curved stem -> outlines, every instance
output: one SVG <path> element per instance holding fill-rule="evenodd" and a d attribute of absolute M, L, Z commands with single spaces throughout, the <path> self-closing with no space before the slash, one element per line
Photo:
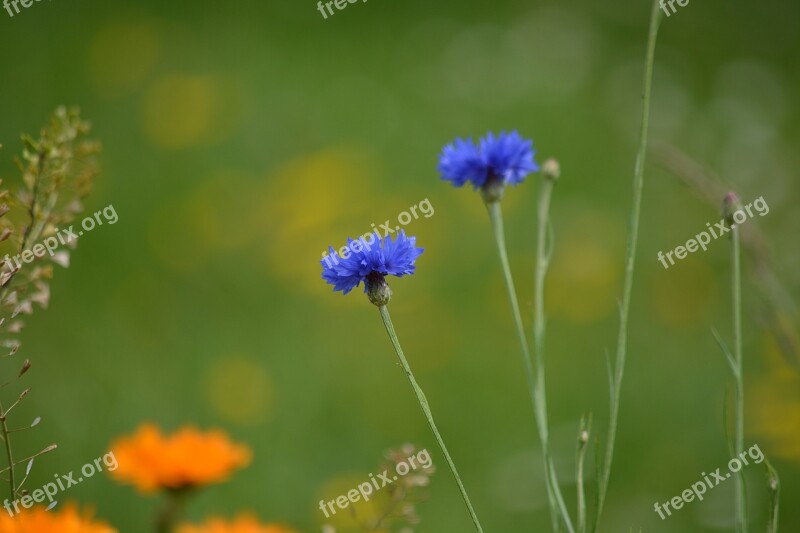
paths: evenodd
<path fill-rule="evenodd" d="M 570 533 L 575 532 L 560 489 L 550 453 L 547 409 L 546 405 L 544 360 L 541 354 L 540 346 L 537 347 L 536 369 L 534 369 L 527 339 L 525 332 L 507 253 L 502 213 L 499 201 L 486 203 L 493 228 L 518 337 L 522 351 L 523 361 L 542 449 L 545 474 L 545 482 L 551 513 L 551 521 L 555 532 L 560 531 L 559 515 Z M 552 183 L 548 192 L 544 193 L 547 197 L 546 202 L 549 206 L 549 199 Z M 541 293 L 537 290 L 537 299 Z M 542 281 L 545 273 L 542 272 Z M 537 266 L 537 279 L 539 270 Z"/>
<path fill-rule="evenodd" d="M 646 155 L 655 49 L 661 14 L 660 4 L 659 0 L 653 0 L 651 14 L 643 83 L 643 110 L 633 184 L 633 203 L 630 217 L 623 292 L 620 304 L 620 323 L 618 333 L 615 367 L 610 398 L 610 412 L 608 432 L 604 459 L 598 487 L 598 502 L 593 531 L 597 532 L 604 507 L 614 455 L 614 448 L 618 421 L 621 387 L 623 379 L 627 352 L 627 331 L 637 246 L 644 179 L 644 167 Z"/>
<path fill-rule="evenodd" d="M 416 396 L 422 410 L 453 475 L 460 491 L 474 525 L 477 532 L 483 533 L 483 531 L 459 474 L 434 421 L 431 411 L 426 398 L 422 390 L 417 383 L 403 352 L 393 326 L 388 309 L 384 304 L 379 309 L 385 327 L 402 366 Z"/>

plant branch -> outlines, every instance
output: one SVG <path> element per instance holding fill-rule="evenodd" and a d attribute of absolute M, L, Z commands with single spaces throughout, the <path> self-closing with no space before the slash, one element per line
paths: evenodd
<path fill-rule="evenodd" d="M 620 322 L 618 334 L 614 376 L 614 386 L 610 396 L 610 413 L 605 455 L 598 488 L 598 502 L 593 531 L 597 532 L 604 508 L 613 461 L 621 392 L 627 353 L 627 331 L 639 230 L 643 188 L 644 184 L 644 169 L 647 149 L 652 83 L 657 36 L 661 18 L 660 0 L 653 0 L 652 4 L 643 82 L 643 102 L 642 117 L 633 183 L 633 203 L 630 218 L 623 291 L 620 307 Z"/>

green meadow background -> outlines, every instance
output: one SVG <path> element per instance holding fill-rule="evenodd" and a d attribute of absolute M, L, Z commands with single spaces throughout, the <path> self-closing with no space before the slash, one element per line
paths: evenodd
<path fill-rule="evenodd" d="M 94 211 L 113 203 L 120 221 L 91 231 L 53 282 L 51 307 L 29 318 L 20 355 L 34 362 L 25 384 L 34 390 L 17 412 L 18 421 L 42 415 L 40 427 L 15 439 L 18 455 L 57 441 L 59 450 L 38 461 L 28 487 L 34 488 L 105 453 L 111 441 L 150 420 L 170 431 L 184 424 L 222 428 L 254 450 L 254 463 L 227 482 L 200 492 L 186 510 L 191 520 L 249 510 L 307 533 L 321 531 L 319 500 L 343 494 L 377 469 L 385 450 L 410 442 L 429 449 L 438 468 L 420 512 L 419 533 L 465 533 L 472 525 L 373 308 L 358 290 L 344 298 L 320 280 L 321 251 L 396 216 L 427 197 L 436 212 L 407 226 L 424 249 L 415 276 L 392 281 L 394 323 L 488 533 L 547 531 L 549 522 L 536 434 L 494 244 L 479 195 L 441 182 L 435 169 L 440 148 L 454 138 L 513 128 L 534 139 L 538 159 L 555 156 L 564 170 L 552 204 L 557 247 L 546 289 L 548 386 L 555 455 L 569 506 L 574 509 L 574 453 L 579 418 L 590 412 L 603 443 L 608 415 L 605 352 L 614 350 L 637 129 L 649 1 L 602 1 L 359 1 L 324 21 L 312 0 L 39 1 L 12 18 L 0 10 L 0 173 L 6 185 L 19 179 L 11 158 L 21 150 L 20 132 L 35 132 L 58 104 L 78 104 L 103 143 L 102 172 L 87 206 Z M 603 531 L 706 532 L 733 530 L 733 483 L 723 484 L 662 522 L 653 509 L 728 461 L 722 412 L 730 372 L 710 333 L 714 325 L 730 339 L 728 245 L 723 238 L 666 271 L 655 259 L 719 220 L 719 206 L 701 199 L 679 180 L 664 154 L 678 148 L 716 174 L 747 203 L 763 195 L 771 211 L 746 223 L 762 233 L 783 302 L 776 310 L 748 273 L 745 288 L 746 444 L 761 447 L 783 478 L 781 531 L 800 531 L 800 392 L 798 316 L 792 302 L 800 287 L 798 184 L 800 3 L 694 0 L 663 22 L 657 53 L 651 135 L 654 150 L 648 162 L 618 444 Z M 159 501 L 97 475 L 59 497 L 87 504 L 123 532 L 147 532 Z M 531 178 L 504 200 L 511 260 L 528 324 L 532 294 L 536 176 Z M 763 465 L 746 467 L 752 531 L 763 531 L 768 502 Z M 3 375 L 11 376 L 18 364 L 5 361 Z M 347 516 L 332 523 L 347 533 Z"/>

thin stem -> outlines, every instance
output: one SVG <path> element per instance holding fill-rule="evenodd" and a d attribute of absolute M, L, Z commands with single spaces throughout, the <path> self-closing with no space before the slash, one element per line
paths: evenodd
<path fill-rule="evenodd" d="M 586 503 L 584 477 L 584 468 L 586 452 L 588 448 L 588 442 L 591 429 L 591 414 L 588 420 L 584 418 L 581 421 L 578 438 L 578 442 L 576 454 L 576 476 L 578 516 L 577 523 L 577 529 L 578 533 L 586 533 L 587 522 Z"/>
<path fill-rule="evenodd" d="M 527 339 L 525 332 L 507 253 L 501 206 L 499 201 L 486 203 L 493 228 L 518 337 L 522 350 L 523 362 L 541 444 L 545 473 L 545 483 L 550 506 L 553 529 L 557 533 L 560 529 L 559 515 L 570 533 L 575 532 L 560 489 L 550 453 L 548 423 L 545 393 L 544 362 L 541 352 L 541 343 L 537 348 L 536 371 L 534 369 Z M 541 271 L 542 281 L 546 270 L 546 260 L 537 267 L 537 280 Z M 549 198 L 552 186 L 542 194 L 547 196 L 546 204 L 549 205 Z M 537 289 L 537 300 L 540 293 Z M 540 231 L 542 225 L 540 220 Z M 544 265 L 543 269 L 538 267 Z"/>
<path fill-rule="evenodd" d="M 627 331 L 639 229 L 646 154 L 654 60 L 657 37 L 661 17 L 660 0 L 653 0 L 651 14 L 643 83 L 643 102 L 642 117 L 633 184 L 633 203 L 630 218 L 623 292 L 620 304 L 620 320 L 618 334 L 613 385 L 610 397 L 610 416 L 604 461 L 598 488 L 598 503 L 593 532 L 598 530 L 606 498 L 614 454 L 614 447 L 618 422 L 621 388 L 624 374 L 627 351 Z"/>
<path fill-rule="evenodd" d="M 403 352 L 393 326 L 388 309 L 384 304 L 379 309 L 384 325 L 407 377 L 416 395 L 417 399 L 431 429 L 454 477 L 473 522 L 475 528 L 479 533 L 483 533 L 482 527 L 474 510 L 465 488 L 452 459 L 438 430 L 426 398 L 422 390 L 416 381 Z"/>
<path fill-rule="evenodd" d="M 31 460 L 41 456 L 54 450 L 57 449 L 57 445 L 54 444 L 47 447 L 41 451 L 36 454 L 32 455 L 14 463 L 14 467 L 21 464 L 26 463 Z M 11 469 L 8 467 L 0 469 L 0 474 L 5 473 Z M 17 487 L 18 492 L 19 487 Z"/>
<path fill-rule="evenodd" d="M 156 518 L 156 533 L 171 533 L 182 514 L 190 489 L 178 489 L 167 492 L 167 500 Z"/>
<path fill-rule="evenodd" d="M 778 533 L 779 511 L 780 489 L 780 481 L 777 473 L 767 459 L 766 463 L 770 500 L 769 520 L 768 522 L 767 533 Z"/>
<path fill-rule="evenodd" d="M 39 150 L 38 157 L 38 171 L 32 187 L 31 202 L 29 208 L 29 213 L 30 223 L 25 229 L 22 240 L 21 251 L 26 249 L 33 229 L 37 220 L 36 211 L 38 192 L 45 166 L 46 156 L 46 152 L 43 150 Z"/>
<path fill-rule="evenodd" d="M 550 213 L 550 204 L 555 182 L 551 177 L 545 177 L 542 181 L 537 212 L 537 245 L 534 281 L 533 343 L 535 356 L 536 374 L 536 398 L 540 413 L 544 433 L 540 433 L 550 481 L 563 518 L 568 531 L 572 533 L 574 529 L 570 520 L 558 482 L 550 449 L 548 414 L 546 396 L 546 376 L 544 352 L 546 318 L 544 312 L 544 287 L 546 275 L 550 264 L 550 252 L 547 245 L 551 228 Z"/>
<path fill-rule="evenodd" d="M 0 400 L 0 431 L 2 431 L 3 440 L 5 441 L 6 455 L 9 466 L 8 470 L 9 472 L 9 481 L 12 499 L 16 497 L 16 492 L 17 490 L 15 476 L 15 466 L 11 444 L 10 436 L 7 423 L 6 413 Z"/>
<path fill-rule="evenodd" d="M 34 182 L 29 210 L 30 224 L 26 227 L 20 247 L 20 252 L 26 250 L 31 238 L 35 235 L 33 228 L 36 226 L 36 206 L 38 190 L 45 164 L 46 156 L 45 152 L 40 152 L 39 157 L 38 173 Z M 0 428 L 6 449 L 6 455 L 9 466 L 9 481 L 12 498 L 16 498 L 17 488 L 16 484 L 14 462 L 9 430 L 6 417 L 9 411 L 15 407 L 19 400 L 6 411 L 0 403 Z M 7 295 L 10 290 L 10 283 L 13 276 L 11 276 L 0 290 L 0 301 L 5 301 Z"/>
<path fill-rule="evenodd" d="M 736 422 L 734 445 L 734 451 L 735 457 L 740 457 L 744 450 L 744 398 L 743 365 L 742 314 L 740 241 L 739 228 L 732 224 L 731 229 L 732 297 L 733 313 L 734 348 L 734 361 L 737 369 L 734 374 L 735 384 L 735 416 Z M 747 516 L 744 474 L 741 468 L 737 475 L 736 492 L 736 532 L 741 533 L 747 533 Z"/>

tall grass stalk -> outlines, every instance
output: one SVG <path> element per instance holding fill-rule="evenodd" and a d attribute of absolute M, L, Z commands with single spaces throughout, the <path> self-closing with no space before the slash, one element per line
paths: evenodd
<path fill-rule="evenodd" d="M 551 519 L 554 533 L 561 530 L 560 524 L 562 520 L 569 533 L 575 532 L 560 489 L 550 453 L 548 423 L 544 386 L 544 360 L 537 356 L 537 367 L 535 371 L 533 365 L 528 342 L 524 327 L 508 258 L 501 206 L 499 200 L 486 203 L 493 229 L 518 338 L 520 343 L 522 356 L 542 450 L 545 475 L 545 482 L 551 514 Z M 549 195 L 553 185 L 550 185 L 547 202 L 549 206 Z"/>
<path fill-rule="evenodd" d="M 474 510 L 463 483 L 434 421 L 433 416 L 423 391 L 417 383 L 409 365 L 405 357 L 392 323 L 388 309 L 386 305 L 381 305 L 379 308 L 384 325 L 411 386 L 415 393 L 420 406 L 422 410 L 453 475 L 460 491 L 476 530 L 479 533 L 483 533 L 482 527 Z"/>
<path fill-rule="evenodd" d="M 744 402 L 743 359 L 741 277 L 740 229 L 733 223 L 731 229 L 731 249 L 732 283 L 731 287 L 733 315 L 734 349 L 733 354 L 735 386 L 735 422 L 734 457 L 741 457 L 744 451 Z M 737 473 L 736 492 L 736 532 L 741 533 L 747 533 L 747 506 L 743 468 Z"/>
<path fill-rule="evenodd" d="M 656 41 L 661 18 L 660 0 L 653 0 L 652 5 L 643 81 L 642 116 L 633 184 L 633 202 L 630 216 L 623 291 L 620 306 L 620 319 L 613 375 L 610 384 L 610 411 L 608 432 L 605 449 L 605 455 L 598 485 L 597 508 L 593 531 L 598 531 L 606 499 L 613 459 L 619 412 L 621 388 L 624 374 L 627 351 L 628 324 L 635 262 L 638 239 L 644 177 L 644 169 L 647 150 L 651 94 Z"/>

